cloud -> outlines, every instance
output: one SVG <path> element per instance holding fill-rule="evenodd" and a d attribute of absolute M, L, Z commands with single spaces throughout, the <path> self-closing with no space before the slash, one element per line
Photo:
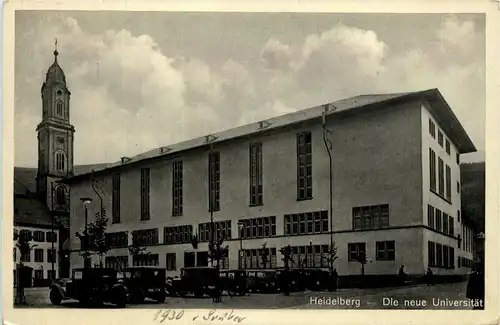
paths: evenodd
<path fill-rule="evenodd" d="M 436 87 L 440 89 L 478 145 L 484 148 L 484 58 L 478 58 L 476 52 L 482 41 L 473 22 L 459 20 L 453 16 L 445 18 L 433 41 L 418 47 L 396 52 L 373 31 L 338 24 L 325 31 L 311 34 L 293 44 L 287 44 L 273 36 L 258 47 L 253 47 L 259 65 L 250 67 L 234 59 L 229 59 L 218 66 L 205 62 L 202 57 L 167 57 L 151 36 L 134 34 L 127 30 L 110 30 L 100 33 L 92 33 L 82 29 L 74 18 L 57 16 L 26 27 L 16 38 L 16 63 L 15 164 L 36 166 L 37 148 L 35 129 L 41 118 L 41 102 L 39 90 L 47 68 L 53 59 L 51 55 L 53 40 L 49 35 L 57 35 L 59 41 L 60 63 L 65 72 L 71 93 L 71 119 L 76 128 L 75 141 L 75 160 L 78 164 L 116 161 L 122 156 L 129 156 L 157 147 L 235 126 L 287 113 L 326 102 L 365 93 L 412 91 Z"/>

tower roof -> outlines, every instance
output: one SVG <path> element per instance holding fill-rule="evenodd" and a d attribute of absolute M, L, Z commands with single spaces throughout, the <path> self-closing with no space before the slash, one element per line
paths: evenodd
<path fill-rule="evenodd" d="M 66 86 L 66 82 L 65 75 L 61 67 L 59 66 L 57 58 L 59 54 L 57 50 L 57 41 L 56 43 L 56 47 L 53 53 L 54 55 L 54 61 L 47 71 L 45 85 L 61 84 L 65 86 Z"/>

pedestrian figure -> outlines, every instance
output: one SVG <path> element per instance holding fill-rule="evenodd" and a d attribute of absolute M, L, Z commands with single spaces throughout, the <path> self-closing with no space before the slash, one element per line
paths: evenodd
<path fill-rule="evenodd" d="M 399 276 L 403 284 L 404 283 L 405 283 L 407 276 L 405 272 L 404 271 L 404 265 L 401 265 L 399 269 Z"/>
<path fill-rule="evenodd" d="M 485 286 L 484 271 L 484 265 L 481 263 L 475 263 L 473 266 L 473 272 L 470 274 L 466 292 L 466 297 L 470 299 L 478 300 L 476 304 L 474 304 L 473 309 L 484 309 L 484 303 L 485 291 L 484 284 Z"/>
<path fill-rule="evenodd" d="M 430 268 L 431 267 L 428 267 L 426 275 L 427 279 L 427 286 L 433 286 L 434 284 L 433 272 L 432 271 Z"/>

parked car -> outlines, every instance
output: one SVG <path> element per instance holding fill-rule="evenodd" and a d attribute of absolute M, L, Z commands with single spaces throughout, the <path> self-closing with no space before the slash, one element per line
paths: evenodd
<path fill-rule="evenodd" d="M 132 267 L 125 267 L 119 274 L 129 293 L 128 300 L 131 303 L 142 303 L 147 298 L 154 300 L 158 303 L 163 303 L 166 298 L 166 271 L 164 268 L 148 266 L 136 266 Z"/>
<path fill-rule="evenodd" d="M 273 293 L 278 292 L 277 277 L 276 279 L 277 272 L 274 270 L 261 270 L 257 271 L 248 271 L 249 283 L 249 289 L 252 292 L 269 293 Z"/>
<path fill-rule="evenodd" d="M 306 287 L 307 277 L 305 273 L 300 269 L 290 269 L 287 271 L 283 269 L 278 269 L 276 275 L 278 286 L 280 291 L 285 291 L 286 286 L 288 286 L 288 291 L 293 292 L 304 291 Z"/>
<path fill-rule="evenodd" d="M 63 300 L 72 299 L 78 300 L 81 303 L 97 303 L 95 304 L 110 303 L 114 304 L 120 307 L 125 307 L 127 303 L 127 288 L 123 283 L 119 283 L 117 277 L 117 271 L 109 268 L 79 268 L 72 271 L 71 281 L 63 281 L 54 283 L 50 287 L 50 292 L 49 296 L 50 300 L 53 305 L 60 305 Z"/>
<path fill-rule="evenodd" d="M 220 270 L 220 281 L 222 290 L 227 292 L 230 296 L 234 295 L 238 295 L 242 296 L 247 293 L 247 274 L 245 270 L 239 269 L 234 270 Z"/>
<path fill-rule="evenodd" d="M 319 269 L 301 269 L 300 272 L 302 273 L 301 278 L 304 282 L 302 286 L 304 288 L 313 291 L 321 291 L 327 289 L 329 284 L 329 272 Z"/>
<path fill-rule="evenodd" d="M 201 297 L 205 295 L 211 296 L 216 288 L 218 277 L 218 270 L 213 267 L 187 267 L 181 269 L 181 274 L 180 278 L 174 278 L 170 287 L 169 294 L 183 297 L 189 294 L 192 294 L 197 297 Z"/>

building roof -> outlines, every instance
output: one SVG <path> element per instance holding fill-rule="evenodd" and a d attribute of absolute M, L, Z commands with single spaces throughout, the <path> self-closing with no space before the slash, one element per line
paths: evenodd
<path fill-rule="evenodd" d="M 101 174 L 123 166 L 127 166 L 148 160 L 170 155 L 200 147 L 204 147 L 234 139 L 284 127 L 290 125 L 321 118 L 324 111 L 329 116 L 345 113 L 356 112 L 378 104 L 389 104 L 404 100 L 423 100 L 429 103 L 429 109 L 443 130 L 457 147 L 460 153 L 476 152 L 476 148 L 449 106 L 437 88 L 423 91 L 405 93 L 361 95 L 317 106 L 258 122 L 238 127 L 175 144 L 162 147 L 131 157 L 123 157 L 122 160 L 93 170 L 94 174 Z M 84 175 L 84 173 L 65 179 L 63 183 L 73 183 L 90 176 L 90 172 Z"/>

